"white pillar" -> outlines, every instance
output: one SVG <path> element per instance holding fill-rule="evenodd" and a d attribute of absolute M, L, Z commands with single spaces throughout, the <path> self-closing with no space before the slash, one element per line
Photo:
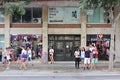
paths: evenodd
<path fill-rule="evenodd" d="M 44 61 L 45 60 L 44 62 L 48 62 L 48 8 L 45 4 L 42 9 L 42 15 L 43 27 L 43 31 L 42 29 L 43 33 L 43 47 L 42 45 L 43 49 L 42 47 L 43 51 L 43 54 L 46 53 L 44 59 L 45 57 Z"/>
<path fill-rule="evenodd" d="M 113 65 L 114 67 L 113 60 L 113 55 L 115 51 L 114 50 L 114 28 L 111 35 L 111 38 L 110 49 L 109 62 L 109 70 L 113 70 Z"/>
<path fill-rule="evenodd" d="M 4 45 L 5 43 L 5 48 L 10 46 L 10 15 L 6 13 L 5 14 L 5 32 L 4 30 L 5 38 L 5 42 Z"/>
<path fill-rule="evenodd" d="M 116 57 L 115 61 L 118 62 L 120 61 L 120 22 L 119 24 L 120 19 L 120 17 L 117 21 L 115 27 L 116 25 L 115 39 L 116 37 L 115 42 L 115 59 Z"/>
<path fill-rule="evenodd" d="M 86 25 L 86 15 L 81 12 L 81 31 L 82 29 L 81 38 L 81 47 L 86 47 L 86 37 L 87 32 L 86 28 L 87 30 Z"/>

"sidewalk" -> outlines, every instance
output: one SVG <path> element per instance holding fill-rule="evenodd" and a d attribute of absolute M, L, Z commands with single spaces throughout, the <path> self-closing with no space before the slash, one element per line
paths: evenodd
<path fill-rule="evenodd" d="M 22 76 L 20 75 L 25 76 L 48 76 L 57 75 L 61 76 L 61 75 L 65 76 L 63 75 L 67 76 L 72 75 L 72 76 L 81 75 L 89 75 L 87 76 L 92 75 L 120 75 L 120 69 L 114 69 L 113 71 L 109 72 L 108 69 L 108 62 L 104 61 L 98 63 L 100 64 L 97 64 L 97 70 L 85 70 L 84 72 L 83 68 L 77 69 L 74 68 L 74 63 L 73 61 L 67 62 L 68 61 L 64 62 L 56 62 L 53 64 L 43 64 L 39 62 L 41 61 L 32 61 L 34 62 L 29 62 L 27 63 L 28 69 L 26 70 L 19 70 L 19 64 L 17 62 L 13 62 L 11 66 L 11 70 L 8 71 L 4 69 L 1 65 L 0 63 L 0 76 Z M 118 66 L 119 68 L 120 64 L 117 63 L 117 68 Z"/>

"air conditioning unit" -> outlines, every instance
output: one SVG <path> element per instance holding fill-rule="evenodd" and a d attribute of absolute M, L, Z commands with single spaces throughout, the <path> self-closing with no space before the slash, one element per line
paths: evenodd
<path fill-rule="evenodd" d="M 40 23 L 41 25 L 41 18 L 33 18 L 32 22 L 33 20 L 33 23 Z"/>

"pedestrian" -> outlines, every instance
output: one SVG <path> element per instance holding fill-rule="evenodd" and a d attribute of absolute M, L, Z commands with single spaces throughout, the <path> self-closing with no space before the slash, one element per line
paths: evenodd
<path fill-rule="evenodd" d="M 80 52 L 78 48 L 77 48 L 75 52 L 74 51 L 75 61 L 75 68 L 78 69 L 79 69 L 80 56 Z"/>
<path fill-rule="evenodd" d="M 81 61 L 82 67 L 84 67 L 84 63 L 85 55 L 85 48 L 83 46 L 81 49 Z"/>
<path fill-rule="evenodd" d="M 2 48 L 0 48 L 0 61 L 2 61 Z"/>
<path fill-rule="evenodd" d="M 91 71 L 92 69 L 96 70 L 96 65 L 98 62 L 98 52 L 96 47 L 94 47 L 92 53 L 91 52 L 92 57 L 91 62 Z"/>
<path fill-rule="evenodd" d="M 53 47 L 50 47 L 49 54 L 50 60 L 52 65 L 54 62 L 54 56 L 53 58 L 54 54 L 54 50 Z"/>
<path fill-rule="evenodd" d="M 39 49 L 38 55 L 41 60 L 42 54 L 42 46 L 40 46 Z"/>
<path fill-rule="evenodd" d="M 35 49 L 37 60 L 39 58 L 38 53 L 39 55 L 39 45 L 37 45 L 36 50 Z"/>
<path fill-rule="evenodd" d="M 18 63 L 20 61 L 22 49 L 21 50 L 21 46 L 18 46 L 17 49 L 17 57 Z"/>
<path fill-rule="evenodd" d="M 6 50 L 4 54 L 5 55 L 4 60 L 3 64 L 4 63 L 8 62 L 6 63 L 8 63 L 7 66 L 6 70 L 10 70 L 11 61 L 12 61 L 11 57 L 10 54 L 11 56 L 10 47 L 6 47 Z"/>
<path fill-rule="evenodd" d="M 35 59 L 36 59 L 36 54 L 34 49 L 32 49 L 32 60 Z"/>
<path fill-rule="evenodd" d="M 26 64 L 27 63 L 25 63 L 28 56 L 24 46 L 20 47 L 22 48 L 21 57 L 21 64 L 20 69 L 26 70 L 27 69 Z"/>
<path fill-rule="evenodd" d="M 90 58 L 91 50 L 90 52 L 89 47 L 87 47 L 85 53 L 84 66 L 84 71 L 87 67 L 88 70 L 90 67 Z"/>
<path fill-rule="evenodd" d="M 27 48 L 28 60 L 31 61 L 32 61 L 32 52 L 30 47 L 27 47 Z"/>
<path fill-rule="evenodd" d="M 93 47 L 94 46 L 90 44 L 89 47 L 89 49 L 92 53 Z"/>

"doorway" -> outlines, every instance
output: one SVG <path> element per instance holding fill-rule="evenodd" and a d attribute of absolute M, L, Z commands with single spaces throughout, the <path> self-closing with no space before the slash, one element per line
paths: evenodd
<path fill-rule="evenodd" d="M 74 60 L 74 52 L 77 46 L 78 48 L 80 45 L 80 35 L 49 35 L 49 47 L 52 46 L 53 46 L 54 50 L 55 50 L 54 57 L 55 61 L 70 61 Z"/>

